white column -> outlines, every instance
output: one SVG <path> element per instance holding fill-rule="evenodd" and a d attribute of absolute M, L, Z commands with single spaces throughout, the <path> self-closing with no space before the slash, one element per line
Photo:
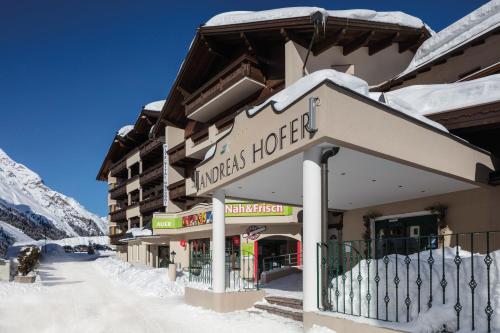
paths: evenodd
<path fill-rule="evenodd" d="M 317 243 L 321 241 L 321 168 L 320 164 L 321 152 L 321 148 L 314 147 L 304 152 L 303 165 L 303 292 L 304 296 L 303 303 L 303 308 L 304 312 L 317 310 L 317 292 L 318 282 L 316 265 L 317 265 L 316 251 Z"/>
<path fill-rule="evenodd" d="M 213 291 L 217 293 L 225 292 L 225 194 L 223 190 L 216 190 L 213 195 L 212 200 L 213 227 L 212 232 L 212 267 L 213 287 Z"/>

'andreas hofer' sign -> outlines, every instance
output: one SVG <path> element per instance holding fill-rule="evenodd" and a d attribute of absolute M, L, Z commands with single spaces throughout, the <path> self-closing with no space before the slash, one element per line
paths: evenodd
<path fill-rule="evenodd" d="M 277 114 L 266 109 L 263 115 L 259 114 L 254 118 L 239 117 L 235 118 L 235 127 L 227 137 L 217 143 L 217 150 L 211 158 L 197 168 L 196 175 L 196 185 L 199 192 L 203 192 L 217 185 L 244 174 L 265 162 L 269 161 L 305 144 L 313 136 L 308 130 L 309 117 L 307 112 L 295 116 L 291 113 Z"/>

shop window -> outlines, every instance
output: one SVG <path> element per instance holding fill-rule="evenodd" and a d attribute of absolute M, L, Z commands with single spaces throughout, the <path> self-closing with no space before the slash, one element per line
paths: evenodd
<path fill-rule="evenodd" d="M 438 240 L 436 236 L 438 233 L 438 225 L 437 216 L 433 214 L 406 217 L 397 217 L 385 219 L 380 219 L 375 221 L 376 251 L 376 256 L 381 257 L 387 254 L 410 254 L 429 249 L 438 247 Z"/>

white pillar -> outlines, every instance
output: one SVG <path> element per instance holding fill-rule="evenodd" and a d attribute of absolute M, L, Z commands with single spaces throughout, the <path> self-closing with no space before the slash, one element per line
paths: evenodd
<path fill-rule="evenodd" d="M 225 194 L 223 190 L 216 190 L 213 195 L 212 200 L 213 227 L 212 232 L 212 241 L 213 245 L 212 254 L 212 267 L 213 287 L 213 291 L 217 293 L 225 292 Z"/>
<path fill-rule="evenodd" d="M 316 265 L 317 265 L 316 251 L 317 243 L 321 241 L 321 168 L 320 164 L 321 152 L 321 148 L 314 147 L 304 152 L 303 165 L 303 293 L 304 297 L 303 302 L 303 311 L 317 311 L 317 295 L 318 281 Z"/>

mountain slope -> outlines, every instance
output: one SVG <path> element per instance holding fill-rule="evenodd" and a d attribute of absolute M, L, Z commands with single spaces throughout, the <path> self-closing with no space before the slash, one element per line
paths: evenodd
<path fill-rule="evenodd" d="M 18 229 L 29 237 L 37 240 L 46 236 L 53 239 L 76 236 L 93 236 L 104 235 L 107 231 L 107 222 L 96 215 L 89 212 L 75 200 L 53 190 L 46 186 L 38 175 L 23 165 L 12 160 L 4 151 L 0 149 L 0 220 Z M 8 229 L 4 228 L 3 233 L 9 233 Z"/>

